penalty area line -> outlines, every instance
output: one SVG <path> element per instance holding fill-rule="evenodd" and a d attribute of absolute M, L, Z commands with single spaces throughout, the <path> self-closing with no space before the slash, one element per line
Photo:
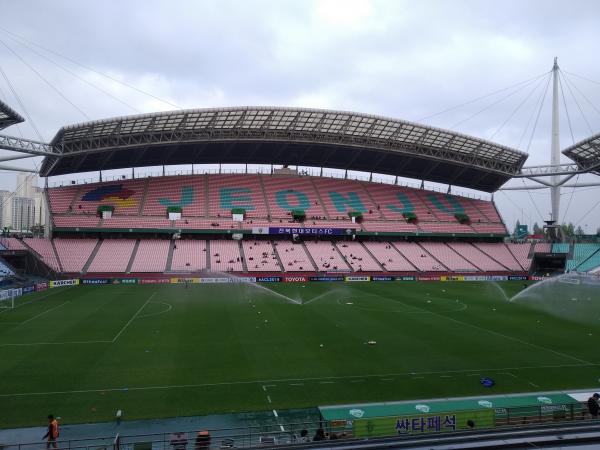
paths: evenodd
<path fill-rule="evenodd" d="M 71 301 L 67 301 L 63 303 L 40 313 L 20 323 L 19 325 L 22 325 L 27 323 L 50 312 L 55 310 L 69 303 Z"/>
<path fill-rule="evenodd" d="M 129 320 L 122 328 L 112 340 L 113 344 L 116 341 L 127 328 L 137 317 L 152 299 L 156 293 L 155 291 Z"/>
<path fill-rule="evenodd" d="M 333 384 L 333 381 L 321 381 L 324 380 L 331 380 L 354 379 L 361 377 L 366 378 L 379 378 L 387 376 L 411 376 L 445 374 L 463 374 L 489 372 L 503 372 L 507 371 L 545 369 L 576 367 L 600 366 L 600 363 L 590 363 L 588 364 L 575 364 L 532 366 L 514 367 L 462 370 L 436 371 L 422 372 L 411 372 L 388 374 L 355 375 L 345 376 L 299 378 L 264 380 L 241 380 L 237 381 L 178 385 L 148 386 L 121 388 L 105 388 L 59 391 L 0 394 L 0 398 L 9 397 L 19 397 L 53 395 L 78 394 L 83 394 L 100 392 L 147 391 L 153 390 L 186 389 L 214 387 L 222 387 L 240 385 L 248 385 L 255 384 L 262 385 L 270 383 L 285 383 L 314 381 L 323 384 Z M 96 342 L 112 342 L 110 341 L 93 341 Z"/>
<path fill-rule="evenodd" d="M 94 340 L 92 341 L 76 341 L 54 342 L 47 342 L 25 343 L 6 343 L 0 344 L 0 347 L 23 346 L 33 346 L 56 345 L 69 345 L 73 344 L 78 345 L 89 344 L 112 343 L 112 340 Z"/>

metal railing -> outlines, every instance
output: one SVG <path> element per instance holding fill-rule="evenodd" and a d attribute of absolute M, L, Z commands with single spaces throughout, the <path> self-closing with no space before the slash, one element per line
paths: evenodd
<path fill-rule="evenodd" d="M 297 446 L 317 441 L 316 437 L 320 429 L 324 440 L 333 440 L 372 439 L 405 436 L 447 434 L 453 430 L 441 430 L 416 433 L 410 430 L 401 432 L 391 428 L 389 434 L 379 434 L 375 436 L 354 436 L 352 421 L 339 420 L 328 423 L 319 421 L 315 422 L 285 423 L 272 422 L 258 426 L 235 428 L 208 429 L 209 440 L 197 430 L 191 431 L 177 430 L 173 432 L 110 436 L 85 439 L 58 440 L 58 448 L 64 450 L 194 450 L 235 448 L 240 449 Z M 456 424 L 456 431 L 463 432 L 514 428 L 520 430 L 524 427 L 565 423 L 574 421 L 596 423 L 590 417 L 584 404 L 542 404 L 538 405 L 509 408 L 496 408 L 494 421 L 489 423 Z M 0 445 L 0 450 L 37 450 L 45 448 L 45 442 L 6 444 Z M 462 411 L 454 411 L 443 414 L 458 414 Z M 423 415 L 419 413 L 414 417 Z"/>

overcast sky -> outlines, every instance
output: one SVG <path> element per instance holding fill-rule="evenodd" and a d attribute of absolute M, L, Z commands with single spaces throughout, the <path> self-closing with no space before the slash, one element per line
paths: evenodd
<path fill-rule="evenodd" d="M 94 119 L 161 110 L 222 106 L 261 105 L 310 107 L 349 110 L 418 121 L 488 139 L 529 152 L 528 166 L 549 162 L 551 85 L 534 128 L 539 107 L 555 55 L 563 72 L 564 103 L 561 97 L 561 149 L 600 130 L 600 1 L 370 1 L 366 0 L 270 1 L 158 1 L 0 0 L 0 65 L 44 140 L 50 140 L 62 125 Z M 495 200 L 510 230 L 518 218 L 530 224 L 548 217 L 550 193 L 544 191 L 496 193 Z M 565 220 L 579 223 L 590 233 L 600 226 L 600 205 L 589 211 L 600 198 L 600 188 L 586 188 L 571 196 L 571 189 L 563 189 L 561 218 L 568 207 Z M 25 116 L 25 112 L 4 78 L 0 76 L 0 98 Z M 2 132 L 37 140 L 37 134 L 29 122 Z M 15 189 L 15 175 L 0 171 L 0 189 Z M 83 65 L 156 96 L 150 97 L 87 69 Z M 40 163 L 39 159 L 4 163 L 28 168 Z M 600 177 L 587 176 L 578 181 L 600 181 Z M 461 107 L 430 117 L 439 112 L 466 103 Z M 494 95 L 470 101 L 497 91 Z"/>

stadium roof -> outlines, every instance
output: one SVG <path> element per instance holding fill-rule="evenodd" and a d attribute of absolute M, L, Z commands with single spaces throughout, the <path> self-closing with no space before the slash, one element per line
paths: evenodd
<path fill-rule="evenodd" d="M 523 152 L 484 140 L 428 126 L 390 118 L 342 111 L 273 107 L 234 107 L 226 108 L 173 111 L 108 119 L 62 127 L 52 141 L 52 146 L 62 156 L 47 156 L 40 172 L 43 177 L 80 172 L 159 165 L 232 163 L 265 164 L 280 164 L 336 168 L 388 174 L 457 185 L 489 192 L 493 192 L 520 170 L 528 156 Z"/>
<path fill-rule="evenodd" d="M 24 118 L 16 112 L 6 104 L 0 100 L 0 130 L 12 125 L 19 123 L 24 122 Z"/>
<path fill-rule="evenodd" d="M 591 171 L 600 174 L 600 132 L 563 150 L 562 153 L 575 162 L 581 169 Z"/>

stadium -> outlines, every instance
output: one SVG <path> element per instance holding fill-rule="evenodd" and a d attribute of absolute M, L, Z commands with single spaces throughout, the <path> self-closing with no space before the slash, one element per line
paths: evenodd
<path fill-rule="evenodd" d="M 446 434 L 471 444 L 495 437 L 492 433 L 524 429 L 542 443 L 550 427 L 564 426 L 564 435 L 594 432 L 582 395 L 598 384 L 599 375 L 594 340 L 598 332 L 599 242 L 567 242 L 550 219 L 543 237 L 511 236 L 494 201 L 453 193 L 458 187 L 493 194 L 511 178 L 534 175 L 525 166 L 527 153 L 472 136 L 397 119 L 344 111 L 274 107 L 234 107 L 170 111 L 98 120 L 62 127 L 49 143 L 2 136 L 2 148 L 45 157 L 38 174 L 45 178 L 49 225 L 44 237 L 6 231 L 0 241 L 2 280 L 0 319 L 1 410 L 0 427 L 11 428 L 34 426 L 41 411 L 55 410 L 70 424 L 108 424 L 102 439 L 68 442 L 69 448 L 147 448 L 186 445 L 196 438 L 185 418 L 212 417 L 216 422 L 201 422 L 215 447 L 300 447 L 303 433 L 340 438 L 348 446 L 416 446 Z M 599 136 L 595 135 L 562 151 L 574 162 L 567 167 L 553 165 L 549 174 L 597 173 L 600 163 Z M 126 422 L 165 419 L 160 432 L 127 433 Z M 0 129 L 24 121 L 22 117 L 5 103 L 0 103 Z M 97 172 L 99 180 L 52 183 L 51 177 Z M 424 189 L 424 180 L 448 185 L 446 192 Z M 105 178 L 102 172 L 125 168 L 131 174 Z M 189 167 L 174 175 L 164 170 L 171 165 Z M 138 169 L 162 165 L 162 173 L 146 173 Z M 402 185 L 403 177 L 421 181 L 421 186 Z M 366 173 L 364 179 L 348 177 L 349 172 Z M 230 164 L 245 166 L 245 170 L 227 170 Z M 338 169 L 338 176 L 324 173 L 324 168 Z M 250 172 L 247 165 L 261 165 L 261 171 Z"/>

